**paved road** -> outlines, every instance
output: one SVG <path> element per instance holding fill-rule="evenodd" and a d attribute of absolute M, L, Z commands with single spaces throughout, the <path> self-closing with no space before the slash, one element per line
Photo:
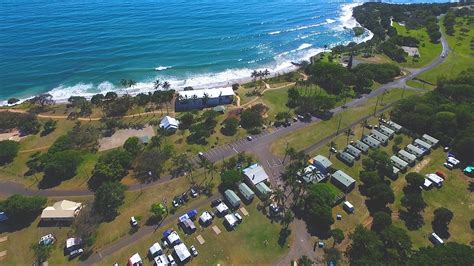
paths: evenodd
<path fill-rule="evenodd" d="M 90 256 L 87 260 L 79 262 L 79 265 L 91 265 L 100 262 L 103 258 L 111 255 L 118 251 L 131 245 L 143 238 L 151 235 L 156 232 L 159 228 L 164 227 L 172 227 L 177 225 L 178 217 L 189 211 L 193 209 L 198 209 L 209 205 L 211 201 L 220 197 L 221 196 L 216 194 L 202 201 L 186 206 L 187 209 L 180 208 L 176 213 L 164 219 L 160 225 L 144 225 L 140 227 L 138 231 L 133 234 L 128 234 L 124 237 L 123 237 L 97 252 Z M 163 236 L 159 235 L 156 235 L 157 242 Z M 121 265 L 127 263 L 120 261 L 118 263 Z"/>

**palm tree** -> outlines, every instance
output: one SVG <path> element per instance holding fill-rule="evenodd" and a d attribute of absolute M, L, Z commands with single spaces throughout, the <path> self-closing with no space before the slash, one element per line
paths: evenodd
<path fill-rule="evenodd" d="M 168 81 L 164 81 L 162 85 L 162 88 L 165 90 L 170 90 L 168 89 L 172 86 L 171 85 Z"/>
<path fill-rule="evenodd" d="M 209 99 L 209 95 L 206 93 L 204 93 L 202 101 L 202 104 L 205 108 L 207 105 L 207 103 Z"/>
<path fill-rule="evenodd" d="M 158 90 L 162 84 L 160 80 L 158 78 L 156 81 L 155 79 L 154 85 L 153 85 L 155 90 Z"/>
<path fill-rule="evenodd" d="M 286 199 L 286 195 L 284 191 L 284 190 L 279 187 L 277 187 L 274 191 L 274 196 L 276 201 L 278 205 L 282 206 L 284 209 Z"/>
<path fill-rule="evenodd" d="M 264 72 L 264 76 L 269 76 L 270 75 L 270 71 L 267 69 L 265 69 Z"/>
<path fill-rule="evenodd" d="M 251 77 L 253 79 L 254 83 L 258 77 L 259 74 L 257 70 L 254 70 L 253 72 L 252 70 Z"/>

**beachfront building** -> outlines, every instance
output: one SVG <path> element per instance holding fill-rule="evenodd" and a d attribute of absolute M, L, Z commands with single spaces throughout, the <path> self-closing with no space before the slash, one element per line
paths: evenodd
<path fill-rule="evenodd" d="M 267 181 L 269 177 L 268 176 L 264 169 L 260 164 L 256 163 L 243 170 L 243 173 L 248 184 L 254 187 L 258 184 Z"/>
<path fill-rule="evenodd" d="M 46 207 L 42 212 L 41 216 L 41 220 L 45 221 L 68 222 L 72 222 L 79 213 L 82 208 L 82 203 L 78 203 L 71 201 L 67 200 L 63 200 L 55 203 L 51 206 Z"/>
<path fill-rule="evenodd" d="M 233 101 L 235 93 L 231 87 L 226 88 L 206 89 L 183 91 L 177 91 L 177 98 L 175 102 L 175 111 L 183 111 L 197 109 L 201 109 L 209 107 L 214 107 L 222 105 L 231 104 Z"/>
<path fill-rule="evenodd" d="M 356 181 L 351 177 L 347 174 L 341 170 L 339 170 L 332 174 L 331 182 L 338 187 L 343 191 L 346 193 L 350 192 L 355 186 Z"/>

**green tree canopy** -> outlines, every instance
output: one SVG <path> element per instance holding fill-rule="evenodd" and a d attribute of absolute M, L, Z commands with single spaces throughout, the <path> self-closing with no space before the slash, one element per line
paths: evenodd
<path fill-rule="evenodd" d="M 15 141 L 9 140 L 2 140 L 4 141 L 0 141 L 0 165 L 6 164 L 12 162 L 13 160 L 16 156 L 19 150 L 19 143 Z"/>
<path fill-rule="evenodd" d="M 386 228 L 392 224 L 392 222 L 391 215 L 388 213 L 383 211 L 379 211 L 373 214 L 373 220 L 371 228 L 372 230 L 377 232 L 381 232 Z"/>
<path fill-rule="evenodd" d="M 122 184 L 116 181 L 108 181 L 101 185 L 95 193 L 94 204 L 94 210 L 99 214 L 101 218 L 107 221 L 111 221 L 117 216 L 118 212 L 118 208 L 124 203 L 126 187 Z"/>
<path fill-rule="evenodd" d="M 233 169 L 225 171 L 221 175 L 221 182 L 222 180 L 221 186 L 223 190 L 228 189 L 234 188 L 238 182 L 242 180 L 242 174 L 237 170 Z"/>
<path fill-rule="evenodd" d="M 125 142 L 123 146 L 123 148 L 131 154 L 134 155 L 136 155 L 143 150 L 143 145 L 141 141 L 138 137 L 134 136 L 133 137 L 129 137 Z"/>
<path fill-rule="evenodd" d="M 4 201 L 0 203 L 0 209 L 6 213 L 9 219 L 8 221 L 12 226 L 16 227 L 16 226 L 20 227 L 29 225 L 41 212 L 45 205 L 47 200 L 46 198 L 37 196 L 31 197 L 16 194 L 11 196 Z"/>
<path fill-rule="evenodd" d="M 383 261 L 383 243 L 375 232 L 365 229 L 360 225 L 356 227 L 354 232 L 349 235 L 349 238 L 353 241 L 348 248 L 346 253 L 349 259 L 350 265 L 376 265 Z"/>

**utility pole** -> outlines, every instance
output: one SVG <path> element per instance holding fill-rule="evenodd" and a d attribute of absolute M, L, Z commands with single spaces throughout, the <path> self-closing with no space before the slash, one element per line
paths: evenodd
<path fill-rule="evenodd" d="M 374 108 L 374 112 L 373 114 L 375 117 L 376 113 L 377 107 L 379 100 L 380 96 L 378 96 L 377 99 L 376 104 Z"/>
<path fill-rule="evenodd" d="M 340 116 L 337 129 L 336 136 L 340 133 L 339 132 L 341 124 L 342 118 L 342 114 L 340 114 Z"/>

